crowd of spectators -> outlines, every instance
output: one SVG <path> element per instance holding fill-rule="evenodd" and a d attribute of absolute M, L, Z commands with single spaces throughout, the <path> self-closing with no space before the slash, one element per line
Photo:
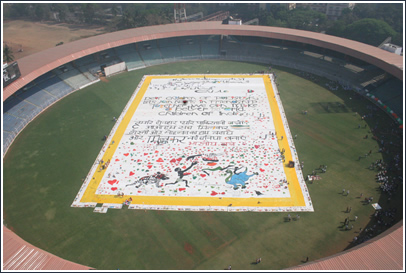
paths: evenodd
<path fill-rule="evenodd" d="M 320 82 L 319 81 L 319 78 L 317 77 L 313 74 L 307 72 L 301 71 L 297 71 L 297 73 L 295 74 L 299 75 L 299 76 L 312 81 L 316 83 Z"/>
<path fill-rule="evenodd" d="M 373 216 L 375 223 L 369 227 L 364 229 L 365 230 L 360 229 L 358 236 L 353 241 L 354 244 L 359 244 L 364 242 L 374 237 L 382 232 L 382 230 L 383 230 L 392 226 L 396 223 L 396 215 L 397 209 L 395 208 L 388 208 L 390 209 L 386 209 L 376 210 Z"/>
<path fill-rule="evenodd" d="M 325 83 L 325 85 L 329 90 L 334 91 L 338 90 L 339 88 L 339 86 L 337 82 L 333 81 L 328 81 L 330 82 Z"/>

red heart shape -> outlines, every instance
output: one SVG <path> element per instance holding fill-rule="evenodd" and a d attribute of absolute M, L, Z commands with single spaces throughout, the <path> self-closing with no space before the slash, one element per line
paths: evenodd
<path fill-rule="evenodd" d="M 182 158 L 179 158 L 175 160 L 179 161 L 178 162 L 182 160 Z"/>
<path fill-rule="evenodd" d="M 144 153 L 145 156 L 149 154 L 148 153 Z"/>
<path fill-rule="evenodd" d="M 200 174 L 201 177 L 205 177 L 207 175 L 205 174 Z"/>
<path fill-rule="evenodd" d="M 255 148 L 259 148 L 261 146 L 257 145 L 254 145 Z"/>
<path fill-rule="evenodd" d="M 211 195 L 214 196 L 218 194 L 217 192 L 212 191 Z"/>
<path fill-rule="evenodd" d="M 158 151 L 155 151 L 155 153 L 158 153 Z"/>
<path fill-rule="evenodd" d="M 159 162 L 164 162 L 162 158 L 160 158 L 156 161 Z"/>
<path fill-rule="evenodd" d="M 187 189 L 185 188 L 179 188 L 179 191 L 183 191 Z"/>
<path fill-rule="evenodd" d="M 270 165 L 268 163 L 264 163 L 265 167 L 266 166 Z"/>
<path fill-rule="evenodd" d="M 132 170 L 129 174 L 131 176 L 135 174 L 134 172 L 133 174 Z"/>
<path fill-rule="evenodd" d="M 143 160 L 138 159 L 137 162 L 141 162 Z"/>
<path fill-rule="evenodd" d="M 173 159 L 169 162 L 171 163 L 175 163 L 176 161 L 176 159 Z"/>
<path fill-rule="evenodd" d="M 122 155 L 127 156 L 130 155 L 128 154 L 130 153 L 126 153 Z"/>
<path fill-rule="evenodd" d="M 110 180 L 107 182 L 111 185 L 118 183 L 118 182 L 115 178 L 114 180 Z"/>
<path fill-rule="evenodd" d="M 116 162 L 121 160 L 118 159 L 115 160 Z"/>
<path fill-rule="evenodd" d="M 115 187 L 112 187 L 111 190 L 113 191 L 115 191 L 119 188 Z"/>
<path fill-rule="evenodd" d="M 147 166 L 150 170 L 152 167 L 152 165 L 147 165 Z"/>
<path fill-rule="evenodd" d="M 260 168 L 260 171 L 262 172 L 266 171 L 264 169 Z"/>

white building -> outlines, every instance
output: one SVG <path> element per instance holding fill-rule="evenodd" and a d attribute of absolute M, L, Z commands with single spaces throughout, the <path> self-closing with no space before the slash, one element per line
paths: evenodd
<path fill-rule="evenodd" d="M 381 48 L 384 50 L 394 53 L 398 55 L 402 55 L 402 47 L 389 43 L 385 43 Z"/>

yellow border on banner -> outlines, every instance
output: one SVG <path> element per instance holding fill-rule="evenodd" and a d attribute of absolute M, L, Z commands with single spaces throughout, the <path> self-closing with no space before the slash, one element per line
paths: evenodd
<path fill-rule="evenodd" d="M 284 163 L 284 170 L 287 178 L 290 197 L 284 198 L 260 198 L 252 197 L 248 198 L 204 197 L 184 197 L 162 196 L 148 196 L 126 195 L 120 197 L 116 195 L 97 195 L 96 191 L 103 177 L 106 170 L 95 170 L 89 183 L 80 201 L 83 203 L 93 202 L 100 203 L 113 203 L 120 204 L 129 197 L 132 197 L 131 205 L 150 205 L 173 206 L 213 206 L 254 207 L 289 207 L 306 206 L 295 168 L 290 168 Z M 263 78 L 269 103 L 278 137 L 278 141 L 279 149 L 285 149 L 285 161 L 288 162 L 293 159 L 290 149 L 281 115 L 271 81 L 269 75 L 211 75 L 178 75 L 156 76 L 146 76 L 142 85 L 119 125 L 102 158 L 104 162 L 112 158 L 128 125 L 143 97 L 152 79 L 177 78 Z M 279 138 L 284 135 L 283 141 Z"/>

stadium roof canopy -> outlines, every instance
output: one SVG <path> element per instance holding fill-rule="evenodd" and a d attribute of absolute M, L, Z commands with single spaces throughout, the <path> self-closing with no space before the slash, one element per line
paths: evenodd
<path fill-rule="evenodd" d="M 403 80 L 403 57 L 369 45 L 354 41 L 329 35 L 306 31 L 276 27 L 245 25 L 231 25 L 223 24 L 219 21 L 210 21 L 208 22 L 196 22 L 151 26 L 131 29 L 95 36 L 65 44 L 52 48 L 21 58 L 18 62 L 21 73 L 21 77 L 6 87 L 3 92 L 3 101 L 15 92 L 41 75 L 64 64 L 85 56 L 91 54 L 108 49 L 132 43 L 157 39 L 182 36 L 197 35 L 232 35 L 266 37 L 269 38 L 286 40 L 309 44 L 336 51 L 357 58 L 374 65 L 391 74 L 399 79 Z"/>

